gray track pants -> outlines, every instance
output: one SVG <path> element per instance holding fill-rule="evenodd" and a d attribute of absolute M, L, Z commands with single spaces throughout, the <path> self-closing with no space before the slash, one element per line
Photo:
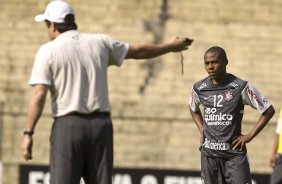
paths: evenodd
<path fill-rule="evenodd" d="M 50 184 L 79 184 L 82 177 L 86 184 L 112 184 L 113 154 L 113 135 L 112 122 L 108 113 L 94 113 L 89 115 L 74 114 L 56 118 L 53 125 L 50 141 L 51 146 L 50 149 Z"/>

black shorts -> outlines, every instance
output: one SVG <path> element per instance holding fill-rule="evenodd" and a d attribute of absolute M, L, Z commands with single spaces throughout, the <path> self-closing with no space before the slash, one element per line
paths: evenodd
<path fill-rule="evenodd" d="M 113 133 L 112 122 L 109 114 L 105 113 L 93 113 L 95 114 L 87 115 L 75 114 L 63 116 L 55 119 L 52 129 L 50 141 L 51 146 L 50 149 L 50 184 L 79 184 L 82 177 L 86 184 L 112 184 L 113 154 Z"/>
<path fill-rule="evenodd" d="M 271 174 L 270 184 L 281 184 L 282 182 L 282 173 L 281 175 L 282 171 L 282 154 L 279 154 L 277 159 L 276 162 L 272 175 Z"/>
<path fill-rule="evenodd" d="M 251 184 L 251 180 L 250 169 L 248 160 L 247 155 L 239 155 L 231 158 L 225 159 L 227 158 L 214 158 L 206 156 L 202 154 L 201 155 L 201 173 L 202 183 L 205 184 Z"/>

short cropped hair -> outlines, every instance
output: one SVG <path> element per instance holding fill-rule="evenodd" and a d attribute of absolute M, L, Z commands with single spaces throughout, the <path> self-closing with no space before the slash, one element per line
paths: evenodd
<path fill-rule="evenodd" d="M 73 14 L 69 14 L 65 16 L 64 23 L 55 23 L 54 21 L 54 25 L 56 29 L 57 29 L 59 33 L 61 33 L 71 30 L 77 30 L 77 24 L 75 22 L 75 16 Z M 47 27 L 50 27 L 51 23 L 50 21 L 46 20 L 45 21 L 47 25 Z"/>
<path fill-rule="evenodd" d="M 214 46 L 210 48 L 205 52 L 205 55 L 210 52 L 214 52 L 218 53 L 220 58 L 226 61 L 228 61 L 226 53 L 224 49 L 220 47 L 216 46 Z"/>

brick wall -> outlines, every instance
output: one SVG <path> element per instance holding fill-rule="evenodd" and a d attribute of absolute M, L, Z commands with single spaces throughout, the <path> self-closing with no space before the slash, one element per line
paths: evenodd
<path fill-rule="evenodd" d="M 187 110 L 187 100 L 192 84 L 206 76 L 203 66 L 203 54 L 209 46 L 217 45 L 225 48 L 229 59 L 228 71 L 253 83 L 273 104 L 277 110 L 282 106 L 281 93 L 282 66 L 280 59 L 282 54 L 281 17 L 282 3 L 278 0 L 235 0 L 231 1 L 217 0 L 208 1 L 204 0 L 193 1 L 189 0 L 125 0 L 91 0 L 71 0 L 77 14 L 77 21 L 80 31 L 109 34 L 118 39 L 132 43 L 156 43 L 169 40 L 172 35 L 186 35 L 196 40 L 193 45 L 188 51 L 183 53 L 184 59 L 184 76 L 181 75 L 180 53 L 172 53 L 155 59 L 138 61 L 128 60 L 121 68 L 109 67 L 109 83 L 110 97 L 112 104 L 115 135 L 115 167 L 140 167 L 196 170 L 200 169 L 198 146 L 198 132 Z M 35 54 L 40 45 L 48 41 L 44 24 L 34 23 L 34 16 L 43 10 L 47 1 L 25 0 L 0 0 L 0 81 L 0 101 L 4 105 L 1 134 L 1 148 L 3 168 L 3 184 L 17 184 L 17 165 L 25 163 L 21 155 L 20 147 L 30 91 L 27 83 Z M 252 171 L 269 173 L 268 160 L 271 152 L 276 116 L 260 135 L 249 144 L 249 151 Z M 34 148 L 34 160 L 29 164 L 48 164 L 49 156 L 49 136 L 52 119 L 50 117 L 50 105 L 48 100 L 43 116 L 36 129 Z M 250 130 L 258 117 L 258 113 L 247 106 L 244 121 L 244 133 Z M 16 181 L 9 181 L 11 176 Z"/>

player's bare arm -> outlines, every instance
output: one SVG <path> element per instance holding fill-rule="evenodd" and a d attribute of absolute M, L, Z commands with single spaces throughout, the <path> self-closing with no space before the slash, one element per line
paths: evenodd
<path fill-rule="evenodd" d="M 187 50 L 190 45 L 192 44 L 193 40 L 185 37 L 182 38 L 178 37 L 173 37 L 170 42 L 161 44 L 131 44 L 129 47 L 129 49 L 126 58 L 129 59 L 146 59 L 155 57 L 171 52 L 179 52 L 185 50 Z"/>
<path fill-rule="evenodd" d="M 272 168 L 274 168 L 276 164 L 277 156 L 278 147 L 279 143 L 279 134 L 276 134 L 274 138 L 274 145 L 273 147 L 271 156 L 269 162 L 269 166 Z"/>
<path fill-rule="evenodd" d="M 200 144 L 202 144 L 202 140 L 203 128 L 203 120 L 201 111 L 199 110 L 195 112 L 189 107 L 190 113 L 192 117 L 192 119 L 193 119 L 195 123 L 198 128 L 200 135 Z"/>
<path fill-rule="evenodd" d="M 37 122 L 38 121 L 40 117 L 44 107 L 47 94 L 49 87 L 46 85 L 35 85 L 33 88 L 31 98 L 29 105 L 27 120 L 25 131 L 29 132 L 33 132 Z M 32 135 L 30 134 L 25 134 L 22 142 L 21 149 L 22 147 L 23 156 L 25 160 L 29 160 L 32 159 L 32 148 L 33 142 Z"/>
<path fill-rule="evenodd" d="M 258 121 L 254 127 L 248 134 L 239 136 L 232 138 L 234 139 L 231 146 L 233 150 L 234 149 L 238 149 L 242 150 L 244 148 L 245 144 L 250 142 L 253 138 L 257 136 L 259 133 L 266 125 L 273 116 L 275 114 L 275 110 L 274 110 L 273 106 L 271 106 L 260 116 Z"/>

